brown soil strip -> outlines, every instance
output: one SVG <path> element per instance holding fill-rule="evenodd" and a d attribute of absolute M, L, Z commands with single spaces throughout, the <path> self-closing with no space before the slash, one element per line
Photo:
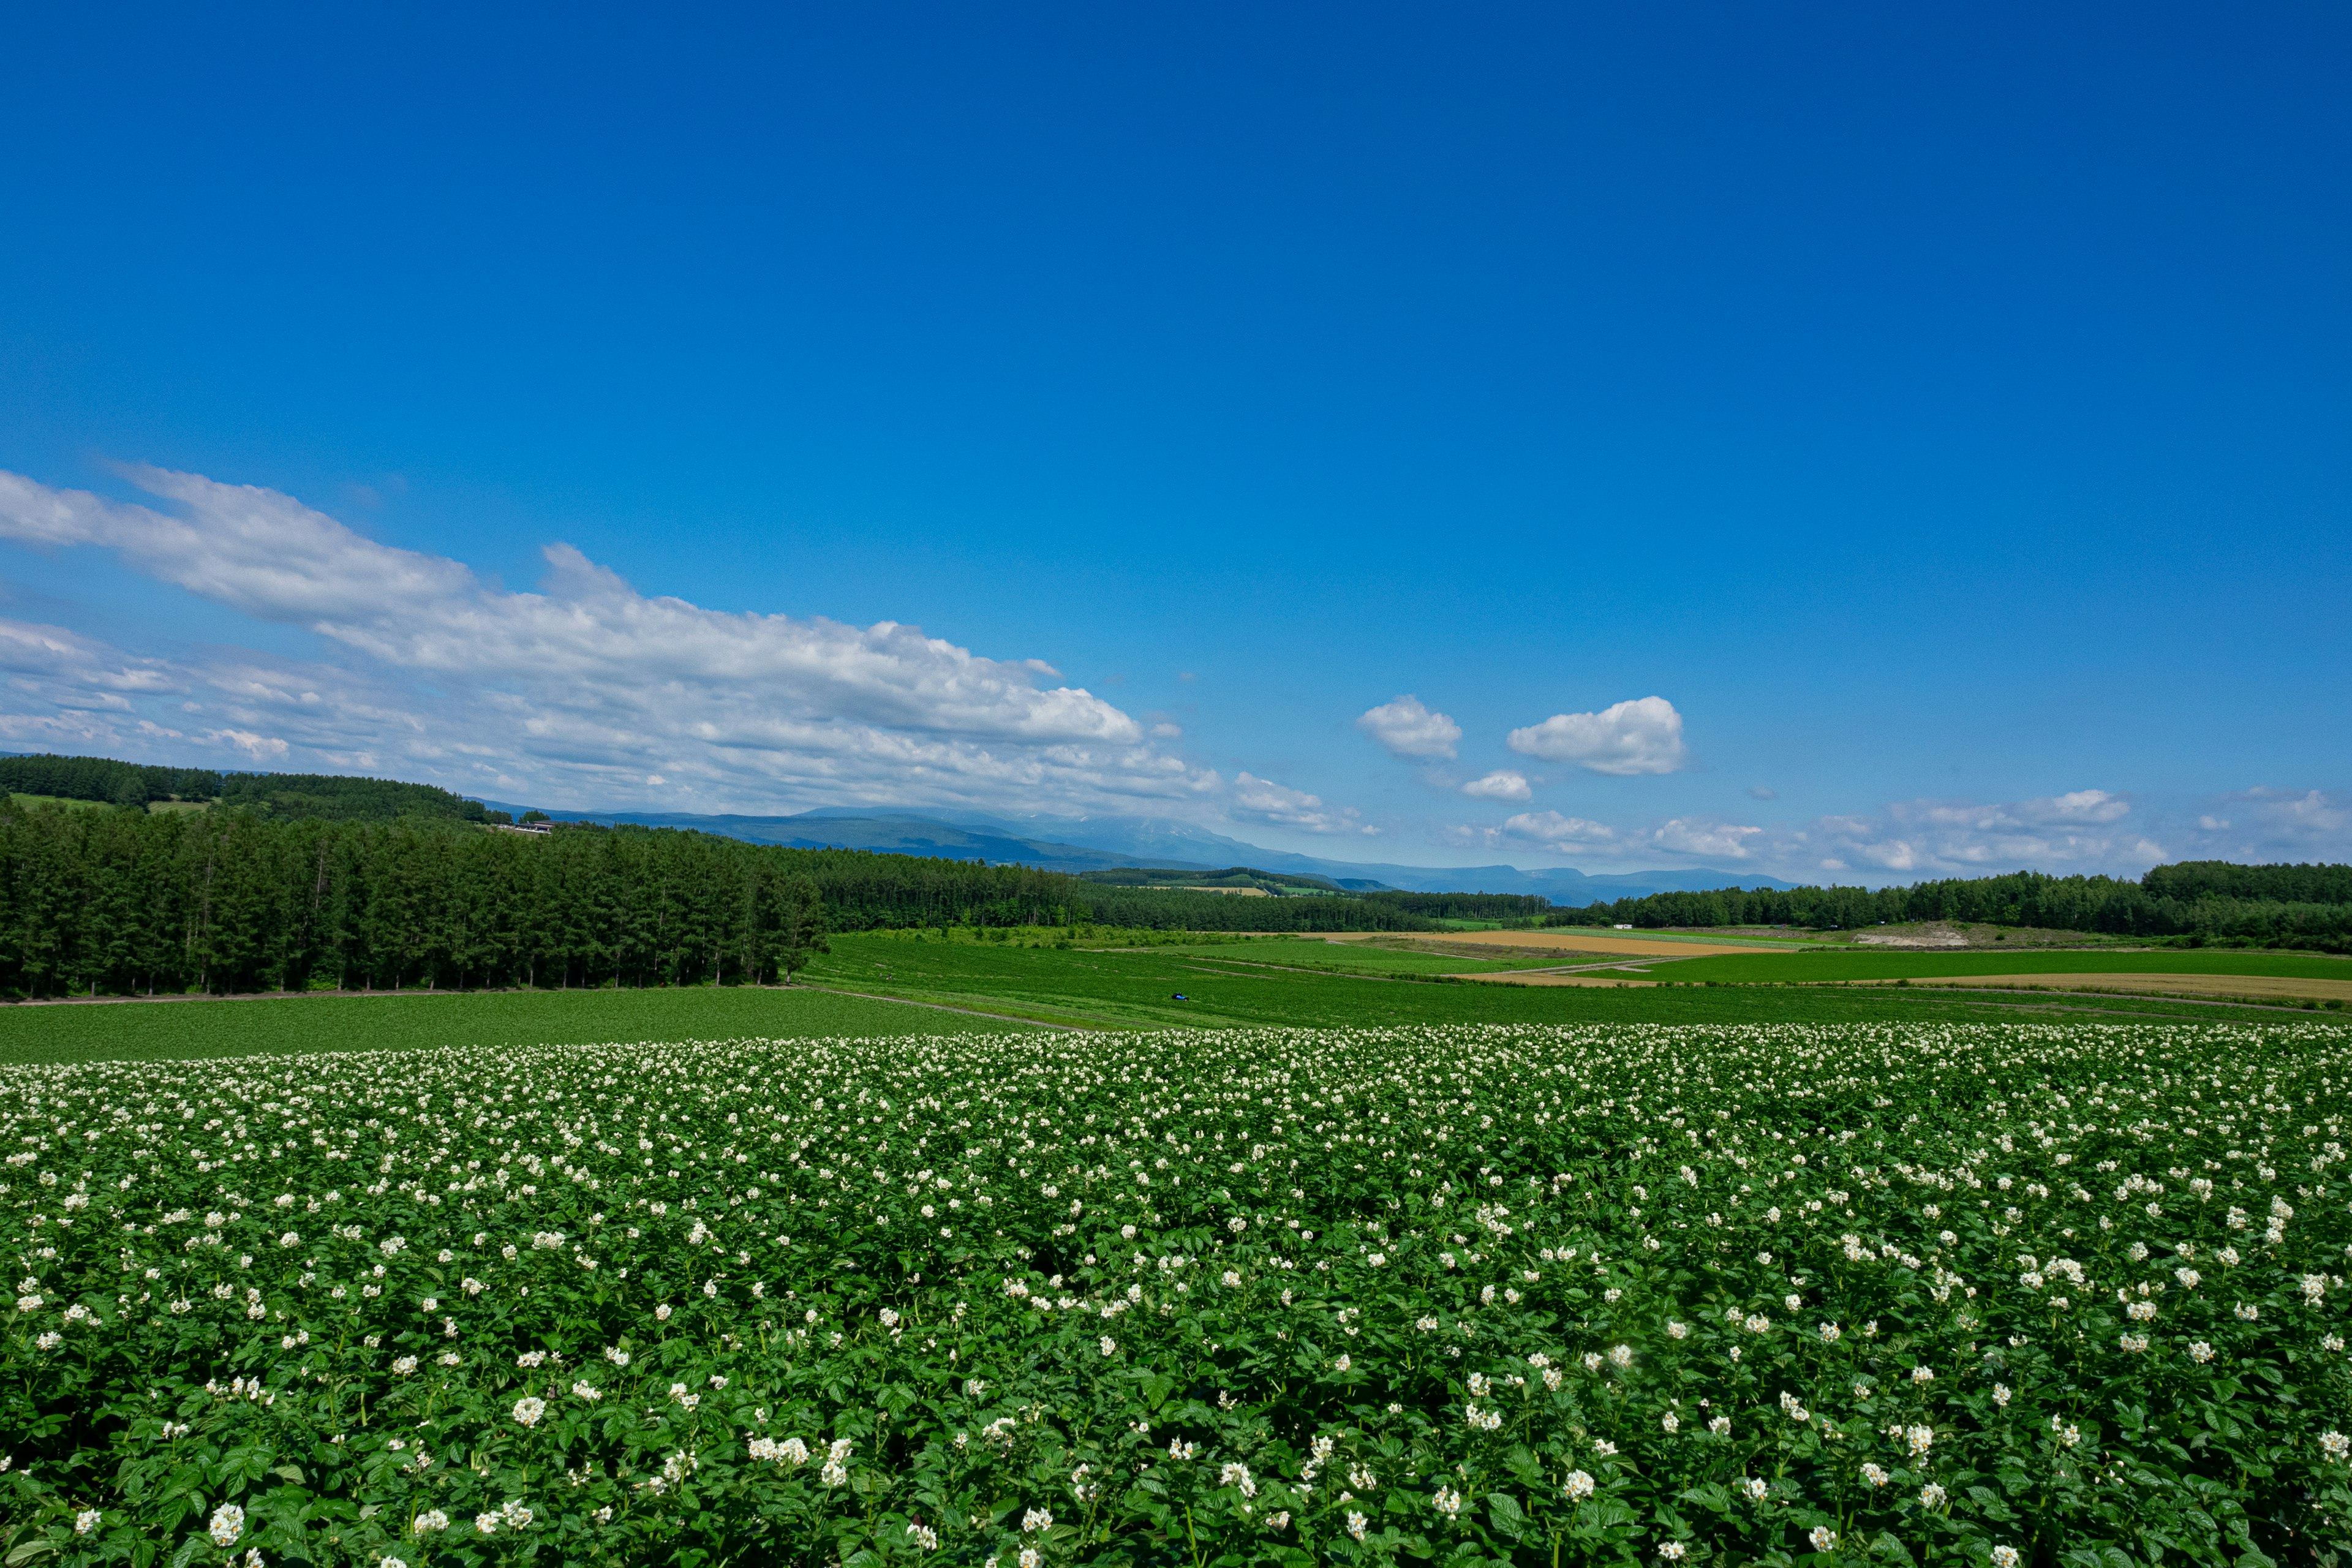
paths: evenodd
<path fill-rule="evenodd" d="M 1984 988 L 2184 995 L 2199 997 L 2234 996 L 2268 999 L 2276 998 L 2352 1001 L 2352 981 L 2279 976 L 2142 973 L 2087 973 L 2019 975 L 1940 976 L 1911 979 L 1913 988 Z M 1884 985 L 1895 983 L 1890 980 L 1867 980 L 1846 984 Z"/>

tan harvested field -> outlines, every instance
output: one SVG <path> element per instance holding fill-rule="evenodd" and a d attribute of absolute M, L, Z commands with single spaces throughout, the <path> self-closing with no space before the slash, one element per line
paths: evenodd
<path fill-rule="evenodd" d="M 2087 973 L 1954 976 L 1910 980 L 1914 986 L 2121 992 L 2305 1000 L 2339 1000 L 2352 1005 L 2352 980 L 2198 973 Z M 1893 984 L 1893 980 L 1843 982 L 1859 984 Z"/>
<path fill-rule="evenodd" d="M 1719 954 L 1768 953 L 1781 950 L 1758 942 L 1732 943 L 1658 940 L 1624 936 L 1611 932 L 1591 933 L 1565 928 L 1537 931 L 1493 931 L 1432 933 L 1370 933 L 1381 940 L 1425 943 L 1443 948 L 1462 946 L 1513 948 L 1544 952 L 1590 952 L 1603 956 L 1668 957 L 1684 958 Z M 1350 935 L 1327 938 L 1331 941 L 1365 941 L 1371 936 Z"/>

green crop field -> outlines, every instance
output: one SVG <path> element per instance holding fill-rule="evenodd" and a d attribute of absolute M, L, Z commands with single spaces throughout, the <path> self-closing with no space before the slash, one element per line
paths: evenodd
<path fill-rule="evenodd" d="M 688 989 L 338 996 L 0 1006 L 0 1063 L 143 1060 L 331 1051 L 558 1045 L 732 1037 L 885 1036 L 953 1032 L 958 1018 L 935 1010 L 807 989 L 707 987 Z M 999 1020 L 974 1021 L 992 1030 L 1012 1026 Z"/>
<path fill-rule="evenodd" d="M 1794 955 L 1727 955 L 1658 963 L 1659 975 L 1682 980 L 1734 982 L 1773 981 L 1848 981 L 2008 974 L 2078 973 L 2168 973 L 2269 976 L 2352 981 L 2352 959 L 2316 954 L 2189 949 L 2153 952 L 2067 951 L 1931 952 L 1816 950 Z"/>
<path fill-rule="evenodd" d="M 775 1038 L 990 1032 L 1030 1022 L 1086 1029 L 1586 1022 L 1748 1023 L 2042 1016 L 2263 1019 L 2277 1010 L 2138 997 L 2045 999 L 1909 994 L 1874 988 L 1842 992 L 1717 984 L 1642 989 L 1520 988 L 1438 980 L 1445 973 L 1504 972 L 1552 962 L 1486 963 L 1439 954 L 1286 939 L 1160 946 L 1136 952 L 915 941 L 898 933 L 838 936 L 795 988 L 706 987 L 51 1004 L 0 1006 L 0 1063 L 226 1057 L 249 1054 L 485 1046 L 509 1047 L 756 1037 Z M 1706 979 L 1699 966 L 1755 962 L 1738 958 L 1661 963 L 1659 977 Z"/>
<path fill-rule="evenodd" d="M 0 1068 L 14 1306 L 0 1343 L 0 1556 L 16 1564 L 950 1563 L 1022 1565 L 1560 1564 L 2309 1563 L 2350 1551 L 2346 1030 L 2329 1027 L 1907 1022 L 1763 1026 L 1495 1026 L 534 1046 Z M 307 1015 L 339 1004 L 288 1000 L 84 1011 Z M 1485 988 L 1388 983 L 1419 995 L 1478 995 Z"/>

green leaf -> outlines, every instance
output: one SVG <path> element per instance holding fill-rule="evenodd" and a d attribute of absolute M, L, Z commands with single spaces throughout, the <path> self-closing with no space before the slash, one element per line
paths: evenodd
<path fill-rule="evenodd" d="M 1509 1494 L 1498 1491 L 1488 1494 L 1486 1500 L 1491 1521 L 1496 1531 L 1514 1540 L 1519 1539 L 1527 1525 L 1527 1518 L 1518 1501 Z"/>

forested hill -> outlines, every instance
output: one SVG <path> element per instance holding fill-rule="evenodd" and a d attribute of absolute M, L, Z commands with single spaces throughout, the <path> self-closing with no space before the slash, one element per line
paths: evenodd
<path fill-rule="evenodd" d="M 1951 921 L 2152 937 L 2185 936 L 2203 940 L 2352 952 L 2352 865 L 2245 865 L 2205 860 L 2158 866 L 2137 881 L 2107 878 L 2019 873 L 1874 889 L 1844 887 L 1673 892 L 1553 912 L 1545 918 L 1552 925 L 1627 924 L 1647 928 L 1787 925 L 1822 930 L 1919 921 Z"/>
<path fill-rule="evenodd" d="M 566 827 L 537 836 L 410 816 L 391 823 L 283 818 L 244 810 L 156 813 L 13 802 L 0 805 L 0 993 L 20 995 L 297 989 L 308 986 L 663 984 L 764 978 L 787 968 L 814 930 L 945 925 L 1078 924 L 1202 930 L 1429 929 L 1426 918 L 1341 897 L 1234 899 L 1208 893 L 1098 886 L 1059 872 L 858 851 L 790 849 L 675 829 Z"/>
<path fill-rule="evenodd" d="M 483 805 L 435 786 L 361 776 L 229 772 L 141 764 L 101 758 L 37 754 L 0 757 L 0 792 L 138 806 L 169 801 L 238 806 L 278 818 L 314 817 L 334 820 L 391 821 L 406 815 L 476 822 L 506 820 L 506 814 L 487 812 Z"/>

